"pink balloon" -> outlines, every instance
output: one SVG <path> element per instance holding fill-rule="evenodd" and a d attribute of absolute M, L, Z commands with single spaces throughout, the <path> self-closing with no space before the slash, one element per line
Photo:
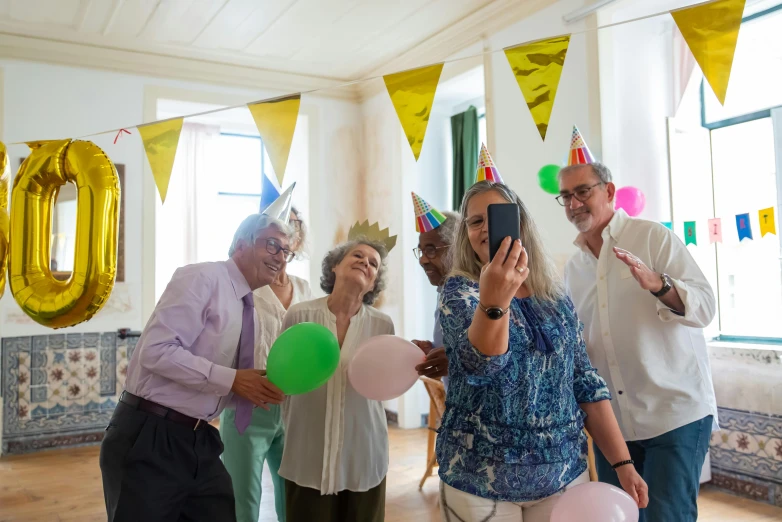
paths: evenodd
<path fill-rule="evenodd" d="M 617 190 L 615 196 L 615 209 L 624 209 L 627 214 L 634 217 L 639 215 L 645 207 L 645 195 L 641 190 L 635 187 L 627 186 L 629 187 L 623 187 Z"/>
<path fill-rule="evenodd" d="M 391 335 L 380 335 L 369 339 L 360 345 L 348 368 L 348 379 L 357 392 L 368 399 L 382 401 L 394 399 L 402 395 L 412 387 L 419 378 L 415 366 L 425 361 L 425 355 L 416 345 L 399 337 Z"/>
<path fill-rule="evenodd" d="M 566 491 L 557 502 L 551 515 L 550 522 L 639 522 L 639 510 L 634 500 L 624 491 L 608 484 L 597 482 L 591 482 L 576 486 Z"/>

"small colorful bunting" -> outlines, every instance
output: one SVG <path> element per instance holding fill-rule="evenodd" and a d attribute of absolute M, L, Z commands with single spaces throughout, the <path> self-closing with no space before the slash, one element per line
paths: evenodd
<path fill-rule="evenodd" d="M 673 11 L 671 14 L 710 86 L 720 102 L 724 106 L 737 41 L 744 10 L 745 0 L 719 0 Z"/>
<path fill-rule="evenodd" d="M 673 230 L 673 226 L 672 222 L 661 222 L 661 224 L 670 230 Z"/>
<path fill-rule="evenodd" d="M 507 59 L 542 139 L 545 139 L 570 40 L 570 35 L 565 35 L 504 49 Z"/>
<path fill-rule="evenodd" d="M 389 95 L 414 156 L 417 162 L 420 155 L 426 132 L 438 83 L 444 63 L 434 65 L 387 75 L 383 77 Z"/>
<path fill-rule="evenodd" d="M 739 242 L 746 238 L 747 239 L 752 240 L 753 238 L 751 227 L 749 213 L 736 215 L 736 221 L 738 233 Z"/>
<path fill-rule="evenodd" d="M 261 212 L 274 202 L 280 196 L 281 190 L 266 174 L 262 174 L 261 200 L 259 209 Z"/>
<path fill-rule="evenodd" d="M 567 162 L 568 166 L 577 165 L 582 165 L 595 163 L 594 158 L 586 143 L 577 127 L 574 125 L 570 146 L 570 150 Z"/>
<path fill-rule="evenodd" d="M 685 246 L 686 245 L 692 244 L 697 246 L 696 222 L 692 221 L 684 223 Z"/>
<path fill-rule="evenodd" d="M 248 105 L 270 159 L 276 177 L 281 187 L 283 181 L 299 112 L 301 95 L 298 94 L 272 100 Z"/>
<path fill-rule="evenodd" d="M 763 209 L 759 211 L 759 218 L 761 238 L 767 234 L 771 234 L 776 235 L 775 216 L 775 211 L 774 207 L 768 207 L 770 208 Z"/>
<path fill-rule="evenodd" d="M 494 163 L 492 158 L 484 144 L 482 144 L 480 152 L 476 175 L 476 183 L 480 181 L 487 180 L 497 183 L 504 183 L 504 182 L 499 172 Z"/>
<path fill-rule="evenodd" d="M 722 243 L 722 232 L 721 219 L 719 218 L 708 219 L 708 228 L 709 232 L 710 244 L 718 243 Z"/>
<path fill-rule="evenodd" d="M 161 202 L 165 202 L 166 197 L 183 122 L 182 117 L 137 127 L 152 171 L 153 176 L 161 198 Z"/>
<path fill-rule="evenodd" d="M 414 207 L 416 222 L 416 231 L 420 233 L 424 232 L 428 232 L 437 228 L 446 220 L 446 217 L 415 193 L 411 192 Z"/>

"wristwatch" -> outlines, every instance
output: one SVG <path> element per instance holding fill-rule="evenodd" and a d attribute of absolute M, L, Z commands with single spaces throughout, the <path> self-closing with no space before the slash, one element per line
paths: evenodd
<path fill-rule="evenodd" d="M 479 306 L 482 311 L 487 315 L 489 319 L 497 320 L 503 317 L 509 310 L 510 306 L 504 309 L 500 307 L 486 307 L 481 303 L 479 301 Z"/>
<path fill-rule="evenodd" d="M 660 275 L 663 285 L 661 289 L 657 292 L 651 292 L 653 296 L 659 298 L 663 296 L 671 290 L 672 286 L 672 280 L 668 275 L 664 273 Z"/>

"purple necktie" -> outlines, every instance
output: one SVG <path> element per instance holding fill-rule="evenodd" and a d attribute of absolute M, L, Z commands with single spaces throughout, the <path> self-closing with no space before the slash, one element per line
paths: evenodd
<path fill-rule="evenodd" d="M 243 304 L 242 325 L 239 343 L 238 358 L 238 369 L 254 369 L 254 323 L 253 318 L 254 310 L 253 295 L 251 291 L 242 298 Z M 242 397 L 237 397 L 235 423 L 237 429 L 240 434 L 244 433 L 250 423 L 254 405 L 248 400 Z"/>

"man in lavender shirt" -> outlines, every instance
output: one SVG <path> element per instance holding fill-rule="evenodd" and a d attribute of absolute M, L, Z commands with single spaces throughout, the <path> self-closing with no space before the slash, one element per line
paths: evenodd
<path fill-rule="evenodd" d="M 284 394 L 253 367 L 254 339 L 258 323 L 252 305 L 252 290 L 270 284 L 292 254 L 289 249 L 290 230 L 285 223 L 263 214 L 254 214 L 245 219 L 236 231 L 227 261 L 189 265 L 177 270 L 160 299 L 138 342 L 129 365 L 126 385 L 106 432 L 99 457 L 109 522 L 202 521 L 231 521 L 236 519 L 231 479 L 220 459 L 223 448 L 219 432 L 207 422 L 217 417 L 232 398 L 237 402 L 237 427 L 241 431 L 238 410 L 282 403 Z"/>

